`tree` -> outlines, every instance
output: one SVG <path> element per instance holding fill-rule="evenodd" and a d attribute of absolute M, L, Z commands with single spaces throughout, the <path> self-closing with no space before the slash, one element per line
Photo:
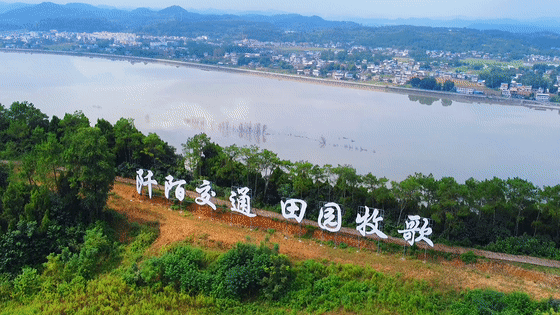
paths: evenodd
<path fill-rule="evenodd" d="M 514 178 L 509 178 L 506 181 L 506 198 L 508 199 L 508 203 L 513 206 L 514 210 L 517 210 L 516 221 L 514 233 L 515 236 L 518 236 L 519 232 L 519 223 L 523 220 L 522 213 L 537 202 L 538 190 L 532 183 L 522 179 L 516 177 Z"/>
<path fill-rule="evenodd" d="M 63 119 L 58 124 L 59 128 L 58 132 L 61 136 L 63 140 L 66 135 L 67 135 L 76 133 L 78 129 L 88 127 L 90 126 L 90 122 L 88 118 L 80 111 L 76 111 L 72 114 L 66 113 Z"/>
<path fill-rule="evenodd" d="M 550 231 L 554 231 L 557 242 L 560 237 L 560 184 L 552 187 L 548 186 L 543 187 L 541 194 L 541 198 L 542 202 L 539 210 L 539 214 L 547 215 L 554 220 L 557 224 L 551 224 Z M 537 216 L 536 222 L 533 226 L 535 230 L 534 235 L 536 235 L 537 231 L 537 227 L 542 224 L 539 220 L 539 216 Z"/>
<path fill-rule="evenodd" d="M 524 73 L 520 80 L 523 85 L 531 86 L 536 89 L 540 87 L 544 89 L 548 87 L 550 82 L 540 73 L 528 72 L 529 73 Z"/>
<path fill-rule="evenodd" d="M 41 134 L 50 127 L 47 115 L 36 109 L 32 103 L 24 102 L 13 102 L 8 110 L 3 110 L 2 118 L 0 118 L 0 125 L 4 125 L 4 132 L 1 132 L 3 143 L 5 143 L 8 150 L 6 155 L 10 158 L 16 158 L 27 152 L 31 151 L 32 147 L 36 144 L 32 141 L 42 141 Z M 6 121 L 10 124 L 6 127 L 5 125 Z"/>
<path fill-rule="evenodd" d="M 447 238 L 457 240 L 457 238 L 470 240 L 465 235 L 465 228 L 463 218 L 470 214 L 468 207 L 464 206 L 464 201 L 466 193 L 466 187 L 457 183 L 453 177 L 445 177 L 437 182 L 437 190 L 436 192 L 438 201 L 433 207 L 437 223 L 442 224 L 443 228 L 442 234 L 446 236 Z"/>
<path fill-rule="evenodd" d="M 20 220 L 20 217 L 24 218 L 24 207 L 29 200 L 30 194 L 30 186 L 25 185 L 22 181 L 11 181 L 2 197 L 2 204 L 3 212 L 1 216 L 3 228 L 7 231 L 14 229 Z"/>
<path fill-rule="evenodd" d="M 183 154 L 185 157 L 185 168 L 193 173 L 194 178 L 199 178 L 201 173 L 202 161 L 204 157 L 204 153 L 203 151 L 204 147 L 211 143 L 210 139 L 205 133 L 201 133 L 189 138 L 188 138 L 187 142 L 182 144 L 183 150 Z"/>
<path fill-rule="evenodd" d="M 258 154 L 258 148 L 255 144 L 250 146 L 245 146 L 240 149 L 240 157 L 245 166 L 245 172 L 247 180 L 246 185 L 250 187 L 250 178 L 251 174 L 255 174 L 255 180 L 254 184 L 256 190 L 257 178 L 258 174 L 257 161 L 256 155 Z M 252 191 L 254 195 L 257 191 Z"/>
<path fill-rule="evenodd" d="M 6 135 L 6 131 L 9 127 L 10 123 L 7 113 L 7 109 L 1 104 L 0 105 L 0 151 L 3 151 L 5 148 L 5 144 L 7 143 L 8 139 Z"/>
<path fill-rule="evenodd" d="M 77 129 L 76 133 L 67 137 L 67 146 L 63 154 L 66 171 L 66 178 L 71 188 L 76 189 L 83 209 L 87 212 L 86 216 L 91 222 L 101 216 L 101 211 L 105 205 L 108 197 L 108 194 L 113 185 L 115 174 L 114 156 L 107 146 L 107 140 L 103 136 L 99 128 L 91 127 Z"/>
<path fill-rule="evenodd" d="M 113 128 L 115 137 L 115 142 L 114 153 L 116 157 L 116 165 L 120 165 L 123 163 L 135 163 L 139 161 L 142 144 L 143 134 L 136 129 L 133 119 L 120 118 L 115 124 Z"/>
<path fill-rule="evenodd" d="M 422 89 L 431 90 L 435 90 L 437 86 L 437 82 L 435 78 L 431 77 L 429 77 L 421 80 L 419 87 Z"/>
<path fill-rule="evenodd" d="M 271 175 L 274 169 L 279 166 L 280 160 L 275 152 L 264 149 L 256 157 L 256 162 L 259 172 L 262 176 L 265 181 L 265 186 L 263 196 L 263 200 L 266 200 L 266 195 Z"/>
<path fill-rule="evenodd" d="M 151 133 L 142 139 L 143 148 L 141 152 L 143 156 L 142 163 L 143 166 L 153 169 L 158 169 L 162 170 L 169 171 L 170 168 L 174 167 L 173 163 L 175 160 L 175 149 L 162 140 L 156 133 Z"/>
<path fill-rule="evenodd" d="M 58 187 L 57 178 L 58 168 L 62 165 L 61 156 L 63 151 L 63 147 L 54 133 L 49 133 L 47 136 L 47 140 L 34 147 L 34 155 L 37 163 L 36 174 L 40 182 L 48 187 L 49 189 L 54 190 Z"/>
<path fill-rule="evenodd" d="M 49 125 L 48 116 L 43 113 L 32 104 L 33 103 L 23 102 L 15 102 L 11 104 L 9 111 L 6 112 L 7 116 L 10 121 L 17 121 L 22 122 L 28 126 L 30 131 L 37 127 L 41 127 L 45 130 L 47 130 Z"/>
<path fill-rule="evenodd" d="M 498 67 L 494 67 L 489 70 L 482 72 L 479 77 L 480 79 L 485 80 L 485 85 L 490 88 L 497 88 L 503 83 L 510 83 L 511 81 L 512 73 L 509 71 Z"/>
<path fill-rule="evenodd" d="M 400 182 L 391 181 L 391 191 L 394 197 L 398 201 L 399 214 L 397 222 L 397 225 L 399 225 L 401 220 L 404 209 L 409 205 L 418 205 L 420 196 L 420 186 L 418 182 L 415 177 L 410 175 L 404 180 Z"/>
<path fill-rule="evenodd" d="M 299 198 L 303 198 L 308 195 L 313 185 L 313 181 L 311 178 L 310 173 L 314 165 L 306 161 L 300 161 L 292 164 L 290 168 L 290 174 L 294 191 L 299 195 Z"/>
<path fill-rule="evenodd" d="M 115 147 L 115 134 L 113 125 L 108 121 L 102 118 L 97 120 L 97 122 L 95 126 L 96 127 L 100 129 L 103 135 L 107 140 L 108 145 L 111 150 Z M 53 116 L 53 121 L 54 119 L 57 116 Z"/>
<path fill-rule="evenodd" d="M 412 78 L 409 82 L 410 83 L 412 87 L 416 88 L 420 87 L 420 84 L 422 80 L 419 78 L 417 77 Z"/>
<path fill-rule="evenodd" d="M 454 91 L 455 87 L 454 82 L 450 80 L 446 80 L 443 85 L 442 88 L 443 91 Z"/>
<path fill-rule="evenodd" d="M 340 165 L 332 170 L 334 174 L 338 175 L 338 178 L 335 187 L 342 191 L 342 199 L 346 198 L 347 191 L 350 191 L 351 197 L 351 203 L 355 202 L 354 201 L 354 193 L 357 186 L 358 182 L 360 182 L 360 176 L 356 173 L 356 169 L 349 165 Z"/>

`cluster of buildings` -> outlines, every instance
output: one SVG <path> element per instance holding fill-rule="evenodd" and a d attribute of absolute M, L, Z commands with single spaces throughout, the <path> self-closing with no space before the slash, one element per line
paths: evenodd
<path fill-rule="evenodd" d="M 245 39 L 226 43 L 219 39 L 210 40 L 206 35 L 193 38 L 174 36 L 155 36 L 126 33 L 101 32 L 87 33 L 59 32 L 53 29 L 48 32 L 8 32 L 0 33 L 0 47 L 42 49 L 54 45 L 66 44 L 63 46 L 68 50 L 137 55 L 146 53 L 150 56 L 198 62 L 212 62 L 220 65 L 241 66 L 263 70 L 282 71 L 304 76 L 330 78 L 337 80 L 372 81 L 405 86 L 413 78 L 433 77 L 440 83 L 450 80 L 454 82 L 458 93 L 469 94 L 480 94 L 484 84 L 475 70 L 458 71 L 453 62 L 470 58 L 500 60 L 507 56 L 494 55 L 480 51 L 455 52 L 435 50 L 425 50 L 426 57 L 439 62 L 417 61 L 410 57 L 408 49 L 355 46 L 338 42 L 323 44 L 284 42 L 263 42 L 251 39 Z M 524 86 L 514 82 L 510 85 L 504 84 L 499 88 L 503 97 L 524 98 L 534 97 L 538 100 L 548 101 L 550 97 L 544 90 Z M 530 66 L 534 62 L 560 64 L 559 56 L 530 55 L 525 62 Z M 224 49 L 233 47 L 237 49 Z"/>
<path fill-rule="evenodd" d="M 501 95 L 507 98 L 533 98 L 537 101 L 542 102 L 548 102 L 550 99 L 550 94 L 541 87 L 535 88 L 513 81 L 510 84 L 506 83 L 502 83 L 500 87 Z"/>

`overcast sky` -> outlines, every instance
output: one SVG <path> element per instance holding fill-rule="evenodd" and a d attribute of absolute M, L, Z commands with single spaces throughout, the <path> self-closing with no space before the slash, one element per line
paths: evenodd
<path fill-rule="evenodd" d="M 230 10 L 242 11 L 255 10 L 263 11 L 270 10 L 307 15 L 318 15 L 325 18 L 348 17 L 377 18 L 402 18 L 415 17 L 448 18 L 460 17 L 475 18 L 497 18 L 530 19 L 541 17 L 560 16 L 560 0 L 420 0 L 284 0 L 274 1 L 252 0 L 187 0 L 79 0 L 51 0 L 51 2 L 63 4 L 70 2 L 81 2 L 96 5 L 107 5 L 125 8 L 147 7 L 152 8 L 163 8 L 173 5 L 178 5 L 186 9 L 195 9 L 200 10 L 207 9 Z M 0 0 L 4 2 L 15 2 L 40 3 L 46 0 Z"/>

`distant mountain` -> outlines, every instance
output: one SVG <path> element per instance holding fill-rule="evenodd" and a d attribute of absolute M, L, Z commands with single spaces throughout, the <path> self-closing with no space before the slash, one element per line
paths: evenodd
<path fill-rule="evenodd" d="M 316 16 L 305 17 L 295 14 L 285 14 L 281 15 L 274 15 L 270 16 L 258 15 L 244 15 L 240 17 L 245 20 L 257 22 L 265 22 L 276 26 L 284 30 L 297 31 L 311 31 L 319 29 L 332 28 L 337 28 L 358 27 L 359 24 L 352 22 L 346 22 L 328 21 Z"/>
<path fill-rule="evenodd" d="M 28 6 L 30 6 L 30 4 L 22 3 L 6 3 L 0 2 L 0 14 L 16 9 Z"/>
<path fill-rule="evenodd" d="M 276 10 L 254 10 L 250 11 L 242 10 L 244 11 L 236 10 L 229 10 L 207 9 L 187 9 L 191 12 L 200 14 L 211 15 L 235 15 L 239 16 L 248 15 L 262 15 L 267 16 L 291 14 L 288 12 Z"/>
<path fill-rule="evenodd" d="M 438 27 L 461 28 L 468 28 L 480 30 L 498 30 L 516 33 L 534 33 L 546 31 L 550 31 L 560 33 L 560 19 L 551 19 L 525 20 L 521 21 L 512 19 L 468 19 L 464 18 L 448 19 L 415 18 L 381 19 L 348 18 L 353 21 L 368 26 L 393 26 L 402 25 L 419 26 Z"/>
<path fill-rule="evenodd" d="M 355 27 L 360 26 L 356 23 L 328 21 L 316 16 L 303 16 L 295 14 L 269 15 L 262 15 L 202 14 L 190 12 L 179 6 L 172 6 L 158 11 L 145 8 L 140 8 L 129 11 L 112 8 L 103 8 L 81 3 L 69 3 L 65 5 L 61 5 L 49 2 L 44 2 L 36 5 L 18 5 L 0 14 L 0 24 L 4 28 L 53 29 L 83 31 L 89 31 L 103 27 L 108 27 L 112 30 L 131 31 L 145 29 L 156 29 L 159 24 L 165 29 L 176 27 L 180 29 L 188 29 L 188 25 L 193 23 L 208 22 L 219 27 L 224 27 L 220 23 L 227 25 L 233 21 L 241 21 L 260 24 L 259 29 L 263 30 L 267 29 L 272 30 L 305 32 L 319 29 Z M 91 23 L 96 27 L 87 27 L 87 23 Z M 198 24 L 195 28 L 201 28 Z"/>
<path fill-rule="evenodd" d="M 95 7 L 83 4 L 68 4 L 64 6 L 49 2 L 44 2 L 40 4 L 18 8 L 4 13 L 0 15 L 0 23 L 9 23 L 23 26 L 40 22 L 41 20 L 48 19 L 57 19 L 66 18 L 70 19 L 100 17 L 98 16 L 110 10 L 99 9 Z"/>

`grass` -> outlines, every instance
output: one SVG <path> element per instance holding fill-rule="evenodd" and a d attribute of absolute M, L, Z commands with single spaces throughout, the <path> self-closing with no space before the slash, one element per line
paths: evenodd
<path fill-rule="evenodd" d="M 467 63 L 472 66 L 475 65 L 485 65 L 489 67 L 493 66 L 502 67 L 504 68 L 510 66 L 517 68 L 523 66 L 523 61 L 521 60 L 516 60 L 508 62 L 499 61 L 495 60 L 480 59 L 474 58 L 467 58 L 463 60 L 462 61 Z"/>
<path fill-rule="evenodd" d="M 276 301 L 254 296 L 242 301 L 219 298 L 201 294 L 191 295 L 158 282 L 153 285 L 131 284 L 126 280 L 134 274 L 142 262 L 154 257 L 146 252 L 157 236 L 158 229 L 150 225 L 127 223 L 126 233 L 130 241 L 124 245 L 122 265 L 89 281 L 78 277 L 69 282 L 54 283 L 48 276 L 40 275 L 42 284 L 39 292 L 27 295 L 23 299 L 0 302 L 0 314 L 58 314 L 65 313 L 88 314 L 96 313 L 111 314 L 123 313 L 134 314 L 213 314 L 226 312 L 232 314 L 402 314 L 406 313 L 421 314 L 530 314 L 543 314 L 554 306 L 551 301 L 534 302 L 522 293 L 508 294 L 485 290 L 457 292 L 453 287 L 435 280 L 418 280 L 407 275 L 429 270 L 435 273 L 446 273 L 445 269 L 437 262 L 408 259 L 391 272 L 382 272 L 371 265 L 386 266 L 400 261 L 401 251 L 379 255 L 365 252 L 355 253 L 356 249 L 338 244 L 337 248 L 328 248 L 328 259 L 293 262 L 293 269 L 296 275 L 288 292 Z M 188 245 L 204 252 L 204 260 L 210 262 L 217 261 L 227 250 L 220 247 L 209 248 L 203 243 L 196 245 L 191 239 L 171 245 L 158 255 L 164 255 L 174 249 Z M 355 255 L 366 255 L 369 261 L 368 266 L 333 263 L 334 259 L 343 261 L 358 257 Z M 197 235 L 199 240 L 209 239 L 208 233 Z M 264 235 L 273 235 L 270 230 L 257 232 Z M 537 266 L 528 266 L 538 270 L 551 271 Z M 422 250 L 410 250 L 411 257 Z"/>
<path fill-rule="evenodd" d="M 535 265 L 526 263 L 514 262 L 509 262 L 511 265 L 522 268 L 522 269 L 541 272 L 547 274 L 558 276 L 560 276 L 560 269 L 558 268 L 543 266 Z"/>

